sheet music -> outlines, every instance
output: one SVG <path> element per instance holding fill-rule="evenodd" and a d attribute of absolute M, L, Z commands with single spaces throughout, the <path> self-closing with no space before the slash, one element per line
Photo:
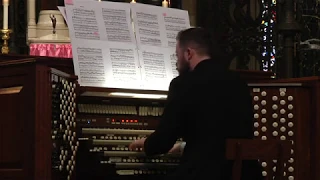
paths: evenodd
<path fill-rule="evenodd" d="M 137 89 L 167 90 L 171 80 L 178 75 L 176 68 L 176 59 L 175 50 L 176 36 L 180 30 L 190 27 L 189 23 L 189 19 L 187 11 L 153 6 L 136 3 L 136 4 L 108 2 L 105 1 L 101 2 L 89 0 L 74 0 L 65 5 L 66 14 L 72 45 L 75 72 L 79 77 L 79 82 L 81 86 L 107 87 Z M 131 18 L 131 13 L 135 25 L 133 30 Z M 134 28 L 136 33 L 134 35 Z"/>
<path fill-rule="evenodd" d="M 165 46 L 176 48 L 176 38 L 179 32 L 182 30 L 190 28 L 190 23 L 189 16 L 187 11 L 165 8 L 163 13 L 161 17 L 163 18 L 165 29 L 165 38 L 166 36 Z"/>
<path fill-rule="evenodd" d="M 128 88 L 128 86 L 135 88 L 140 88 L 141 80 L 141 75 L 139 67 L 138 56 L 135 46 L 131 45 L 124 45 L 120 43 L 116 43 L 110 44 L 105 41 L 99 41 L 88 43 L 83 40 L 76 40 L 72 42 L 80 44 L 73 49 L 73 58 L 74 62 L 75 72 L 79 77 L 79 83 L 83 86 L 105 87 L 124 88 Z"/>
<path fill-rule="evenodd" d="M 97 17 L 96 12 L 94 9 L 80 8 L 74 8 L 68 17 L 69 27 L 69 31 L 72 27 L 73 37 L 71 37 L 75 39 L 92 40 L 100 40 L 101 38 L 101 32 L 99 32 L 98 18 Z"/>
<path fill-rule="evenodd" d="M 167 47 L 175 48 L 176 37 L 179 31 L 186 29 L 190 27 L 190 23 L 188 13 L 187 11 L 180 10 L 168 8 L 164 8 L 156 6 L 144 5 L 146 4 L 133 3 L 135 4 L 131 4 L 131 9 L 135 27 L 136 36 L 139 50 L 144 46 Z"/>
<path fill-rule="evenodd" d="M 75 3 L 82 2 L 97 1 L 95 0 L 64 0 L 64 4 L 67 5 L 74 5 Z"/>
<path fill-rule="evenodd" d="M 112 87 L 119 88 L 135 88 L 139 89 L 141 85 L 141 74 L 139 65 L 139 61 L 138 54 L 136 50 L 136 46 L 130 45 L 123 45 L 119 43 L 118 45 L 112 43 L 108 49 L 108 54 L 110 61 L 109 63 L 108 61 L 108 66 L 107 71 L 113 73 L 111 74 L 112 80 L 112 82 L 110 81 Z"/>
<path fill-rule="evenodd" d="M 96 1 L 94 0 L 66 0 L 63 2 L 67 5 L 73 5 L 74 3 L 81 2 L 85 2 Z M 66 10 L 64 6 L 57 6 L 58 9 L 64 18 L 65 22 L 66 20 L 67 26 L 68 24 L 66 13 Z"/>
<path fill-rule="evenodd" d="M 180 10 L 140 4 L 136 3 L 137 4 L 131 4 L 132 17 L 135 25 L 134 26 L 136 34 L 137 46 L 139 50 L 139 59 L 141 67 L 143 86 L 144 89 L 164 90 L 168 90 L 170 82 L 174 77 L 178 76 L 178 72 L 176 69 L 176 59 L 177 61 L 175 50 L 177 33 L 190 27 L 188 12 Z"/>
<path fill-rule="evenodd" d="M 147 45 L 161 47 L 164 45 L 164 34 L 162 33 L 163 29 L 163 24 L 161 24 L 160 20 L 161 18 L 159 13 L 159 9 L 163 9 L 155 6 L 150 6 L 142 4 L 137 3 L 133 3 L 132 5 L 131 3 L 131 8 L 132 16 L 134 24 L 138 46 L 140 47 L 143 45 Z"/>
<path fill-rule="evenodd" d="M 73 43 L 79 44 L 78 46 L 74 46 L 73 49 L 73 57 L 75 72 L 76 76 L 77 74 L 79 79 L 79 84 L 87 86 L 100 86 L 105 84 L 106 82 L 106 78 L 108 77 L 106 73 L 106 62 L 104 61 L 104 57 L 106 53 L 104 51 L 104 47 L 108 44 L 105 42 L 94 42 L 89 45 L 82 40 L 74 40 Z"/>
<path fill-rule="evenodd" d="M 135 38 L 132 27 L 131 23 L 130 10 L 130 5 L 125 3 L 103 2 L 86 2 L 81 1 L 72 6 L 66 6 L 67 10 L 67 16 L 69 24 L 69 29 L 72 30 L 70 34 L 74 38 L 79 39 L 94 40 L 98 40 L 114 42 L 135 43 Z"/>
<path fill-rule="evenodd" d="M 66 10 L 64 6 L 57 6 L 58 9 L 62 15 L 67 24 L 68 24 L 66 14 Z"/>
<path fill-rule="evenodd" d="M 77 1 L 74 5 L 66 5 L 66 11 L 72 45 L 74 63 L 76 75 L 79 76 L 80 85 L 85 86 L 113 87 L 136 86 L 140 86 L 141 76 L 135 38 L 131 24 L 130 9 L 130 5 L 125 3 L 103 2 L 94 1 L 94 2 Z"/>
<path fill-rule="evenodd" d="M 173 74 L 171 69 L 171 65 L 169 61 L 170 57 L 169 52 L 168 54 L 168 49 L 164 48 L 149 47 L 148 49 L 140 50 L 139 51 L 139 59 L 141 67 L 141 71 L 143 79 L 142 78 L 143 84 L 143 88 L 147 89 L 166 90 L 168 89 L 169 84 L 173 77 Z"/>

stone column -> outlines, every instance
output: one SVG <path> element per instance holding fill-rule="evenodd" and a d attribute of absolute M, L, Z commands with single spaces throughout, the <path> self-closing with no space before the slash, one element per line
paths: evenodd
<path fill-rule="evenodd" d="M 295 70 L 294 63 L 294 39 L 296 35 L 296 34 L 300 32 L 301 28 L 300 24 L 296 21 L 295 17 L 294 6 L 294 0 L 279 0 L 277 6 L 280 6 L 277 13 L 278 27 L 278 31 L 283 37 L 283 54 L 282 52 L 283 57 L 277 62 L 279 65 L 279 71 L 280 77 L 285 78 L 290 78 L 294 77 L 294 68 Z"/>

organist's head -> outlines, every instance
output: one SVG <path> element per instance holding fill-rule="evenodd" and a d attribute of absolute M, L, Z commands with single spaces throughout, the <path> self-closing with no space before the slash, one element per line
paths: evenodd
<path fill-rule="evenodd" d="M 192 71 L 197 64 L 202 61 L 207 59 L 211 59 L 210 55 L 212 51 L 211 50 L 214 46 L 214 40 L 210 32 L 203 28 L 190 28 L 179 32 L 177 36 L 176 54 L 177 56 L 177 69 L 181 75 L 186 72 Z"/>

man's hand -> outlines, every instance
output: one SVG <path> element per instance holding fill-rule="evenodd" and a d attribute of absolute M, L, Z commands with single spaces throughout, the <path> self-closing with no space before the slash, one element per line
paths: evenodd
<path fill-rule="evenodd" d="M 137 150 L 141 148 L 144 148 L 144 143 L 146 139 L 147 138 L 143 138 L 136 140 L 132 142 L 129 146 L 129 149 L 133 151 Z"/>
<path fill-rule="evenodd" d="M 173 153 L 174 154 L 181 153 L 181 143 L 176 143 L 171 149 L 168 153 Z"/>

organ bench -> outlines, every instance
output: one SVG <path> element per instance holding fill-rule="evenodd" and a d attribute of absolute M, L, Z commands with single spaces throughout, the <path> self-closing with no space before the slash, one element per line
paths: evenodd
<path fill-rule="evenodd" d="M 226 159 L 234 161 L 232 173 L 232 180 L 241 180 L 241 173 L 243 160 L 257 160 L 261 162 L 263 160 L 272 161 L 276 160 L 275 164 L 274 171 L 271 176 L 269 175 L 267 180 L 273 180 L 271 179 L 279 180 L 283 180 L 287 177 L 283 176 L 285 167 L 284 162 L 288 160 L 290 157 L 291 142 L 287 140 L 262 140 L 256 139 L 252 140 L 244 139 L 228 139 L 226 143 Z"/>
<path fill-rule="evenodd" d="M 174 155 L 169 155 L 157 157 L 145 157 L 142 152 L 129 153 L 127 149 L 128 143 L 133 139 L 148 136 L 154 129 L 163 109 L 166 92 L 122 89 L 82 87 L 77 84 L 77 79 L 73 72 L 72 60 L 68 59 L 22 56 L 0 55 L 0 100 L 1 104 L 0 129 L 0 179 L 8 179 L 12 180 L 21 179 L 45 180 L 56 179 L 80 179 L 91 173 L 83 173 L 86 168 L 90 168 L 88 164 L 98 173 L 97 178 L 105 176 L 123 179 L 139 179 L 160 177 L 175 166 L 179 159 Z M 265 140 L 286 140 L 291 141 L 290 158 L 285 164 L 284 178 L 290 180 L 302 180 L 309 179 L 314 180 L 318 177 L 315 170 L 320 168 L 320 163 L 316 159 L 319 155 L 319 148 L 316 142 L 320 139 L 318 131 L 320 116 L 316 110 L 320 102 L 320 97 L 318 93 L 320 83 L 317 77 L 308 81 L 301 79 L 295 79 L 285 82 L 277 80 L 270 80 L 271 73 L 240 71 L 240 75 L 248 80 L 253 99 L 254 119 L 254 135 L 256 139 Z M 263 175 L 267 177 L 274 171 L 275 160 L 270 161 L 260 161 L 264 169 Z"/>

